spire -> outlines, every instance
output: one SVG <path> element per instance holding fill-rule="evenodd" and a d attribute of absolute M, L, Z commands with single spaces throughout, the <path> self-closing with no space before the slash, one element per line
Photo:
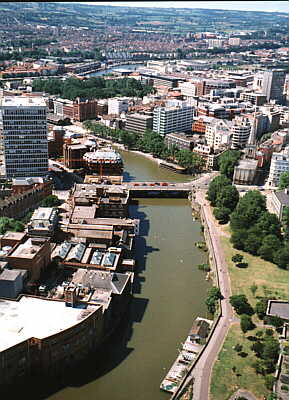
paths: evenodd
<path fill-rule="evenodd" d="M 256 109 L 256 105 L 255 107 L 254 116 L 250 134 L 248 141 L 248 145 L 255 145 L 256 143 L 257 126 Z"/>

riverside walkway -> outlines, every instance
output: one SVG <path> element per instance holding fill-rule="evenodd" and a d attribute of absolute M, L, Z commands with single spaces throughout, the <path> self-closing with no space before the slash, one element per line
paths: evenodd
<path fill-rule="evenodd" d="M 206 192 L 199 189 L 196 193 L 196 201 L 201 205 L 205 228 L 210 237 L 210 239 L 219 287 L 223 296 L 221 303 L 221 315 L 213 333 L 204 350 L 189 374 L 180 386 L 178 390 L 172 397 L 172 399 L 178 399 L 184 388 L 194 379 L 193 390 L 193 400 L 209 400 L 210 383 L 212 368 L 215 361 L 222 346 L 231 324 L 237 320 L 234 317 L 232 308 L 229 302 L 229 298 L 231 294 L 230 280 L 225 258 L 220 241 L 220 230 L 215 224 L 211 209 L 206 199 Z"/>

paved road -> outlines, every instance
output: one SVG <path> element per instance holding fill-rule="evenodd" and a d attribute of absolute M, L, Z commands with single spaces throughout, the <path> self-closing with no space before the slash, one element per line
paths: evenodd
<path fill-rule="evenodd" d="M 203 207 L 205 217 L 207 221 L 209 231 L 214 249 L 218 273 L 220 289 L 223 296 L 221 301 L 222 315 L 216 328 L 215 331 L 202 355 L 197 362 L 190 376 L 187 377 L 185 384 L 188 384 L 194 376 L 193 399 L 196 400 L 209 400 L 209 395 L 210 381 L 212 368 L 218 354 L 221 349 L 231 323 L 236 322 L 232 308 L 229 302 L 229 298 L 231 295 L 230 281 L 224 254 L 219 240 L 220 234 L 220 229 L 215 226 L 214 219 L 210 207 L 205 198 L 206 194 L 206 190 L 198 190 L 196 193 L 196 199 Z"/>
<path fill-rule="evenodd" d="M 213 365 L 222 346 L 231 323 L 235 321 L 232 308 L 229 302 L 229 298 L 231 295 L 230 280 L 224 254 L 220 242 L 220 233 L 218 228 L 216 228 L 210 206 L 207 203 L 204 192 L 200 192 L 196 194 L 198 199 L 203 206 L 204 213 L 206 218 L 212 242 L 214 249 L 219 278 L 220 289 L 224 299 L 221 300 L 222 314 L 217 327 L 207 347 L 195 368 L 193 374 L 195 381 L 193 390 L 194 394 L 194 400 L 204 400 L 209 399 L 209 393 L 211 373 Z"/>

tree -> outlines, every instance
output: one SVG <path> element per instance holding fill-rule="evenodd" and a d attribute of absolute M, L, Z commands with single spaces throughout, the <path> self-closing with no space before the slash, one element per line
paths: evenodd
<path fill-rule="evenodd" d="M 214 314 L 216 310 L 216 304 L 217 300 L 222 298 L 222 296 L 219 288 L 215 287 L 212 287 L 208 292 L 208 296 L 205 302 L 207 306 L 208 310 L 211 314 Z"/>
<path fill-rule="evenodd" d="M 20 221 L 16 220 L 12 218 L 4 217 L 0 217 L 0 234 L 2 235 L 6 233 L 6 231 L 12 231 L 19 232 L 23 232 L 25 227 L 23 223 Z"/>
<path fill-rule="evenodd" d="M 285 240 L 289 241 L 289 207 L 287 206 L 283 208 L 282 221 L 284 229 L 284 236 Z"/>
<path fill-rule="evenodd" d="M 55 207 L 59 206 L 62 202 L 59 200 L 57 196 L 53 195 L 50 195 L 43 199 L 40 204 L 42 208 L 43 207 Z"/>
<path fill-rule="evenodd" d="M 287 171 L 283 172 L 280 176 L 279 183 L 279 189 L 284 189 L 289 188 L 289 171 Z"/>
<path fill-rule="evenodd" d="M 255 283 L 251 285 L 250 288 L 251 291 L 252 293 L 254 297 L 258 288 L 258 287 Z"/>
<path fill-rule="evenodd" d="M 258 250 L 258 255 L 260 256 L 265 260 L 270 261 L 272 262 L 275 254 L 281 247 L 282 246 L 281 241 L 276 235 L 271 234 L 269 235 L 268 235 L 263 239 L 261 247 Z"/>
<path fill-rule="evenodd" d="M 241 152 L 237 150 L 228 150 L 221 154 L 218 160 L 218 163 L 221 174 L 223 174 L 229 178 L 231 179 L 233 178 L 234 168 L 238 161 L 241 156 Z"/>
<path fill-rule="evenodd" d="M 283 326 L 284 322 L 281 317 L 275 316 L 270 316 L 268 319 L 268 323 L 269 323 L 277 328 L 277 329 Z"/>
<path fill-rule="evenodd" d="M 244 250 L 244 243 L 247 238 L 247 231 L 244 229 L 237 229 L 239 230 L 234 230 L 232 233 L 231 238 L 230 240 L 233 245 L 234 248 L 240 250 Z"/>
<path fill-rule="evenodd" d="M 252 315 L 254 314 L 254 311 L 248 301 L 246 296 L 242 294 L 238 294 L 240 295 L 234 295 L 230 297 L 230 303 L 234 308 L 237 314 L 239 315 L 243 314 Z"/>
<path fill-rule="evenodd" d="M 262 358 L 266 361 L 271 362 L 276 362 L 278 358 L 280 349 L 278 340 L 277 340 L 273 337 L 269 336 L 266 336 L 263 342 L 264 346 L 262 354 Z"/>
<path fill-rule="evenodd" d="M 225 186 L 229 186 L 232 184 L 231 183 L 230 179 L 223 175 L 222 175 L 215 177 L 210 183 L 208 188 L 207 197 L 210 202 L 211 202 L 212 206 L 214 206 L 216 205 L 217 197 L 218 195 Z"/>
<path fill-rule="evenodd" d="M 236 253 L 233 257 L 232 255 L 232 262 L 234 262 L 236 264 L 241 263 L 243 261 L 243 257 L 242 255 L 237 253 L 237 255 Z"/>
<path fill-rule="evenodd" d="M 216 206 L 220 208 L 226 208 L 232 211 L 234 210 L 239 200 L 239 193 L 236 187 L 231 185 L 229 186 L 230 185 L 222 187 L 217 195 L 216 202 Z"/>
<path fill-rule="evenodd" d="M 259 319 L 263 320 L 266 314 L 267 306 L 267 299 L 262 299 L 256 303 L 255 307 L 255 311 Z"/>
<path fill-rule="evenodd" d="M 254 225 L 266 210 L 266 200 L 264 196 L 257 190 L 253 190 L 248 192 L 240 199 L 236 208 L 231 215 L 231 221 L 230 225 L 233 231 L 240 229 L 247 229 L 247 227 Z"/>
<path fill-rule="evenodd" d="M 280 268 L 284 269 L 288 269 L 289 267 L 289 244 L 286 243 L 285 246 L 281 247 L 278 251 L 275 252 L 273 258 L 273 262 Z"/>
<path fill-rule="evenodd" d="M 226 224 L 229 221 L 230 209 L 222 207 L 220 208 L 214 208 L 213 213 L 213 214 L 218 221 L 222 224 Z"/>
<path fill-rule="evenodd" d="M 243 332 L 244 333 L 245 333 L 250 330 L 254 329 L 255 327 L 254 323 L 252 321 L 251 317 L 248 315 L 244 314 L 242 315 L 241 316 L 240 325 Z"/>
<path fill-rule="evenodd" d="M 281 238 L 281 225 L 276 215 L 265 211 L 260 217 L 256 223 L 256 227 L 259 231 L 263 238 L 267 235 L 274 235 L 278 237 L 279 238 Z"/>

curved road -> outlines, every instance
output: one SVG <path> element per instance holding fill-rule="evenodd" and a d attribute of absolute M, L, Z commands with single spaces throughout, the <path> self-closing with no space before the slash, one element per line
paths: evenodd
<path fill-rule="evenodd" d="M 219 281 L 219 285 L 223 298 L 221 301 L 222 316 L 221 316 L 216 328 L 203 353 L 195 365 L 191 373 L 187 378 L 183 387 L 194 377 L 193 396 L 193 400 L 205 400 L 209 399 L 209 393 L 211 373 L 213 365 L 222 346 L 231 323 L 238 320 L 234 318 L 232 308 L 229 302 L 229 298 L 231 294 L 230 280 L 224 255 L 219 238 L 221 233 L 215 224 L 211 209 L 205 198 L 206 194 L 204 190 L 198 190 L 196 193 L 196 199 L 199 204 L 202 205 L 214 249 Z"/>

